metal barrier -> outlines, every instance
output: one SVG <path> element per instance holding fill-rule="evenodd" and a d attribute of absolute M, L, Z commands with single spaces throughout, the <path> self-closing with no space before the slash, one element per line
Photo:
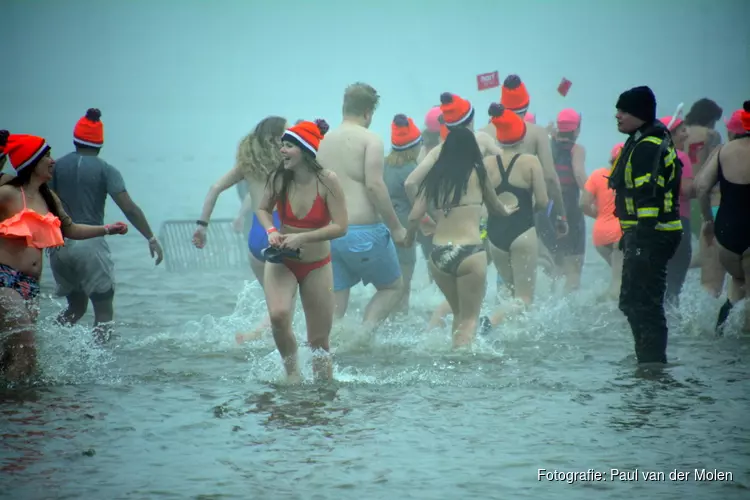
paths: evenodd
<path fill-rule="evenodd" d="M 205 270 L 248 268 L 248 257 L 247 234 L 234 232 L 231 219 L 212 219 L 207 229 L 207 243 L 203 249 L 196 248 L 192 243 L 192 238 L 196 228 L 196 220 L 168 220 L 161 225 L 159 237 L 164 253 L 164 262 L 168 272 L 179 272 L 198 269 Z"/>

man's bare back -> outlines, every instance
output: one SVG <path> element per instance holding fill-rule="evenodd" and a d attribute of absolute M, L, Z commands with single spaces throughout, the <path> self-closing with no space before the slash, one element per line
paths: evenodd
<path fill-rule="evenodd" d="M 357 225 L 373 224 L 382 221 L 369 197 L 366 184 L 365 161 L 365 156 L 368 149 L 374 153 L 378 150 L 380 155 L 384 157 L 383 144 L 381 139 L 374 133 L 359 125 L 345 122 L 338 127 L 327 133 L 320 146 L 317 156 L 318 161 L 324 166 L 336 173 L 346 196 L 346 201 L 350 224 Z"/>

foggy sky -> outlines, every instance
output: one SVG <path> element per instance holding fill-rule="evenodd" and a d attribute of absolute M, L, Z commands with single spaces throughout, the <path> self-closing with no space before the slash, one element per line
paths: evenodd
<path fill-rule="evenodd" d="M 164 218 L 196 218 L 209 185 L 232 166 L 238 141 L 262 118 L 273 113 L 295 120 L 322 117 L 334 125 L 340 121 L 343 90 L 351 82 L 366 81 L 383 96 L 372 127 L 387 143 L 392 115 L 405 112 L 421 125 L 426 112 L 446 90 L 471 100 L 477 111 L 477 126 L 486 124 L 488 103 L 499 99 L 499 89 L 477 92 L 476 74 L 499 70 L 501 77 L 517 72 L 531 93 L 531 110 L 543 126 L 563 107 L 572 107 L 584 114 L 580 141 L 588 150 L 587 171 L 605 165 L 610 147 L 623 139 L 614 125 L 614 104 L 619 93 L 632 86 L 647 84 L 657 93 L 659 116 L 670 114 L 681 100 L 688 106 L 700 97 L 713 97 L 725 110 L 724 119 L 750 97 L 750 2 L 744 1 L 571 1 L 367 1 L 361 6 L 341 0 L 267 2 L 251 0 L 181 1 L 40 1 L 0 0 L 1 39 L 6 50 L 1 83 L 0 128 L 47 137 L 57 158 L 72 150 L 72 125 L 90 106 L 102 109 L 106 138 L 102 156 L 122 171 L 131 195 L 145 210 L 155 228 Z M 234 190 L 221 197 L 213 217 L 233 216 L 240 205 Z M 562 76 L 574 83 L 565 100 L 554 92 Z M 110 209 L 107 219 L 121 219 L 119 211 Z"/>

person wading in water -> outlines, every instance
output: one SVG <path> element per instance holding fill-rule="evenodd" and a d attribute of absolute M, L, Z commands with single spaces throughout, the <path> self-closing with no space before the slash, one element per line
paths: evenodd
<path fill-rule="evenodd" d="M 666 354 L 668 331 L 664 308 L 667 266 L 681 241 L 682 229 L 679 213 L 679 194 L 681 166 L 667 128 L 656 119 L 656 99 L 650 88 L 642 86 L 623 92 L 618 99 L 616 117 L 619 131 L 630 135 L 611 171 L 609 187 L 615 191 L 615 211 L 624 233 L 621 243 L 624 259 L 619 307 L 628 319 L 634 339 L 636 356 L 639 363 L 668 363 Z"/>

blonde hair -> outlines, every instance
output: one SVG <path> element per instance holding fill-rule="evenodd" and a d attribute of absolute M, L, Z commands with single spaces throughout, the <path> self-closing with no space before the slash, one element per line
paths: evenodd
<path fill-rule="evenodd" d="M 386 164 L 390 167 L 401 167 L 407 164 L 416 163 L 422 146 L 421 142 L 405 150 L 398 150 L 392 149 L 388 156 L 386 158 Z"/>
<path fill-rule="evenodd" d="M 259 179 L 265 180 L 282 161 L 280 150 L 280 139 L 285 129 L 287 119 L 277 116 L 269 116 L 258 123 L 253 132 L 244 137 L 237 148 L 236 165 L 246 178 Z"/>
<path fill-rule="evenodd" d="M 345 91 L 343 107 L 343 114 L 350 116 L 363 116 L 364 114 L 374 112 L 378 105 L 380 97 L 375 89 L 367 83 L 357 82 L 347 87 Z"/>

